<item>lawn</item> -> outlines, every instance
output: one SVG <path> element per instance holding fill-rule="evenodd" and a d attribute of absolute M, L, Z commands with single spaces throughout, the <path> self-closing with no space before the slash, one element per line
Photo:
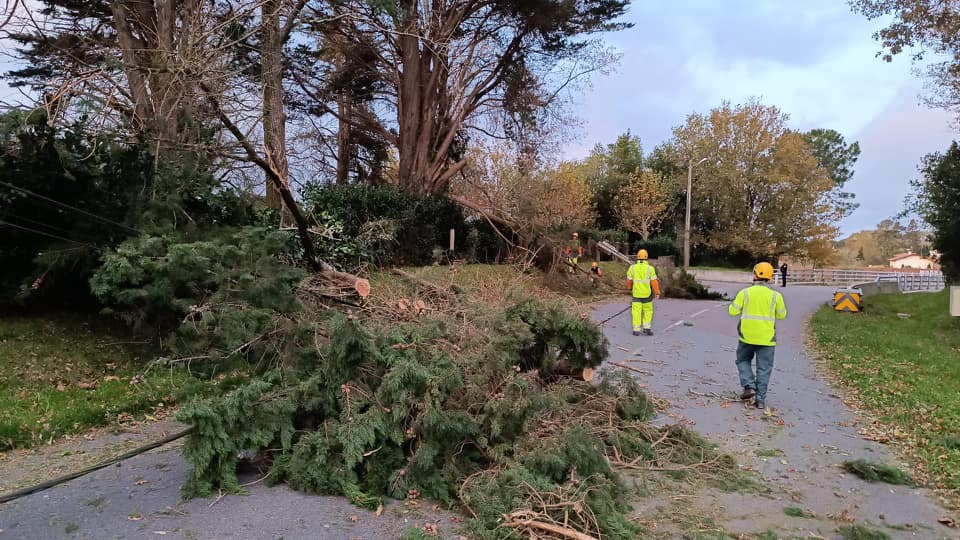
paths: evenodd
<path fill-rule="evenodd" d="M 867 298 L 867 310 L 861 314 L 838 313 L 826 306 L 812 317 L 812 328 L 821 355 L 842 384 L 850 388 L 860 404 L 886 425 L 874 437 L 896 442 L 914 462 L 918 472 L 935 487 L 952 490 L 953 502 L 960 502 L 960 382 L 960 319 L 950 318 L 948 311 L 948 292 L 877 295 Z M 901 318 L 897 314 L 909 314 L 909 318 Z"/>
<path fill-rule="evenodd" d="M 509 265 L 472 264 L 449 266 L 443 265 L 403 269 L 408 273 L 444 288 L 453 288 L 467 293 L 472 297 L 482 299 L 489 305 L 500 305 L 519 295 L 535 295 L 546 299 L 557 300 L 574 298 L 578 302 L 588 303 L 604 297 L 626 295 L 625 278 L 627 266 L 622 263 L 610 262 L 600 263 L 604 273 L 603 281 L 609 286 L 592 286 L 586 276 L 590 269 L 590 262 L 581 262 L 579 266 L 585 273 L 573 274 L 562 273 L 547 275 L 534 268 L 526 272 L 519 272 L 516 266 Z M 374 297 L 383 294 L 390 296 L 396 295 L 398 286 L 406 288 L 407 282 L 388 272 L 375 272 L 370 277 Z"/>
<path fill-rule="evenodd" d="M 143 373 L 152 356 L 146 347 L 123 341 L 130 340 L 99 316 L 65 314 L 43 317 L 0 317 L 0 451 L 37 445 L 64 435 L 78 433 L 93 427 L 154 414 L 204 386 L 182 369 L 154 369 Z"/>

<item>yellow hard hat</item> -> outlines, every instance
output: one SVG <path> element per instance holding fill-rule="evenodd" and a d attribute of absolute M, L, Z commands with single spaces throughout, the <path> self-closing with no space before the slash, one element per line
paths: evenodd
<path fill-rule="evenodd" d="M 592 268 L 596 268 L 598 267 L 598 263 L 597 262 L 593 262 L 591 265 Z"/>
<path fill-rule="evenodd" d="M 637 254 L 637 259 L 640 260 L 647 260 L 648 258 L 648 254 L 647 250 L 643 249 L 640 249 Z"/>
<path fill-rule="evenodd" d="M 774 271 L 773 267 L 770 263 L 766 262 L 761 262 L 756 264 L 754 268 L 754 274 L 755 278 L 765 280 L 769 280 L 773 279 Z"/>

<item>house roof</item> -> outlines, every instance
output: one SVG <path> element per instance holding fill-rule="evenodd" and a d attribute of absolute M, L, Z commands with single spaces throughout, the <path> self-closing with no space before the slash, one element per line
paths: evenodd
<path fill-rule="evenodd" d="M 898 261 L 903 259 L 907 259 L 911 257 L 916 257 L 923 260 L 932 262 L 936 262 L 933 258 L 929 257 L 925 257 L 917 253 L 911 253 L 899 253 L 888 259 L 887 260 L 891 262 Z"/>
<path fill-rule="evenodd" d="M 915 253 L 909 252 L 898 254 L 888 259 L 888 261 L 896 261 L 914 256 L 921 258 L 925 258 Z"/>

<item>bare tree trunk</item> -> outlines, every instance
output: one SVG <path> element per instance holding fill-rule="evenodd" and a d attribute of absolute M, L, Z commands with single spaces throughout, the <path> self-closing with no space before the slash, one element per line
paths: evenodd
<path fill-rule="evenodd" d="M 337 97 L 339 121 L 339 126 L 337 139 L 338 143 L 336 182 L 337 185 L 344 185 L 348 183 L 350 170 L 352 165 L 352 130 L 351 121 L 353 113 L 352 101 L 350 96 L 345 92 L 343 92 Z"/>
<path fill-rule="evenodd" d="M 398 101 L 398 120 L 400 125 L 398 146 L 399 158 L 399 181 L 402 188 L 413 193 L 422 195 L 425 187 L 425 168 L 421 160 L 421 151 L 426 127 L 421 121 L 421 115 L 429 115 L 429 108 L 423 99 L 424 83 L 422 70 L 418 22 L 419 17 L 417 0 L 401 0 L 401 20 L 403 24 L 398 41 L 401 54 L 401 68 Z"/>
<path fill-rule="evenodd" d="M 264 0 L 261 8 L 262 16 L 261 38 L 262 42 L 261 61 L 261 79 L 263 87 L 263 131 L 266 160 L 280 176 L 283 185 L 288 186 L 289 171 L 286 152 L 286 134 L 285 130 L 286 118 L 283 101 L 283 57 L 282 53 L 283 41 L 280 19 L 282 0 Z M 284 209 L 280 191 L 267 173 L 265 178 L 267 203 L 270 208 Z M 287 211 L 282 211 L 281 226 L 289 223 Z"/>

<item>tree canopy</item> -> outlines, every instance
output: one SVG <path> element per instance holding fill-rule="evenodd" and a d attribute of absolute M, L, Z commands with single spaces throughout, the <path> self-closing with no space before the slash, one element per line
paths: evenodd
<path fill-rule="evenodd" d="M 854 201 L 855 197 L 853 193 L 843 191 L 845 184 L 852 179 L 854 172 L 854 166 L 860 154 L 859 142 L 854 142 L 848 145 L 840 133 L 831 129 L 814 129 L 804 133 L 804 139 L 809 145 L 820 166 L 826 170 L 835 185 L 832 195 L 833 202 L 842 212 L 844 216 L 851 214 L 860 205 Z"/>
<path fill-rule="evenodd" d="M 831 248 L 829 242 L 836 234 L 834 223 L 840 216 L 828 197 L 834 185 L 826 170 L 820 166 L 810 146 L 801 134 L 789 129 L 786 124 L 788 117 L 777 108 L 751 101 L 737 106 L 725 103 L 706 114 L 690 114 L 683 125 L 675 128 L 673 140 L 660 153 L 674 161 L 674 168 L 679 171 L 687 161 L 706 159 L 696 170 L 694 181 L 694 212 L 696 216 L 694 242 L 715 249 L 746 252 L 758 256 L 794 254 L 817 260 L 827 257 Z M 675 182 L 681 182 L 684 190 L 686 178 L 674 178 Z"/>
<path fill-rule="evenodd" d="M 886 62 L 892 61 L 894 56 L 910 51 L 915 62 L 925 61 L 922 68 L 932 83 L 929 101 L 931 105 L 947 107 L 960 113 L 960 47 L 960 6 L 955 2 L 946 2 L 938 0 L 849 0 L 852 9 L 872 20 L 885 18 L 891 22 L 873 35 L 882 44 L 882 52 L 878 53 Z M 935 59 L 931 63 L 924 60 L 929 56 Z"/>
<path fill-rule="evenodd" d="M 917 213 L 934 228 L 932 247 L 940 253 L 940 261 L 945 275 L 955 284 L 960 278 L 960 202 L 960 146 L 954 141 L 945 153 L 934 153 L 926 156 L 922 167 L 923 179 L 914 182 L 915 195 L 911 209 Z"/>

